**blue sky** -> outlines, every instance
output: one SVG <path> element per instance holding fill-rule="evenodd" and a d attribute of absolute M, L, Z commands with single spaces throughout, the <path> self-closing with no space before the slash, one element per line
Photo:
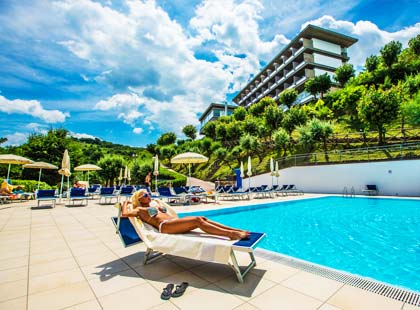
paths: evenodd
<path fill-rule="evenodd" d="M 8 137 L 8 142 L 2 145 L 18 145 L 25 142 L 30 133 L 44 132 L 50 128 L 65 128 L 77 137 L 93 137 L 112 142 L 135 146 L 144 146 L 155 141 L 162 133 L 172 131 L 183 139 L 182 128 L 187 124 L 199 125 L 198 118 L 211 102 L 230 101 L 238 90 L 285 46 L 308 23 L 320 26 L 358 38 L 359 42 L 349 50 L 352 65 L 361 70 L 367 56 L 378 53 L 381 47 L 392 40 L 399 40 L 405 48 L 409 39 L 420 33 L 420 0 L 347 1 L 295 0 L 284 6 L 282 1 L 266 0 L 224 1 L 172 0 L 142 1 L 138 0 L 30 0 L 11 1 L 0 1 L 0 137 Z"/>

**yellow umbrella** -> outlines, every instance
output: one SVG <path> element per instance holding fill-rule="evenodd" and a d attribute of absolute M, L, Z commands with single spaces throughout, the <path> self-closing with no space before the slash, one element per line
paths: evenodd
<path fill-rule="evenodd" d="M 22 167 L 24 168 L 28 168 L 39 169 L 39 177 L 37 189 L 39 190 L 40 182 L 42 171 L 42 169 L 58 169 L 58 167 L 54 165 L 48 163 L 42 162 L 34 162 L 36 163 L 26 164 Z"/>
<path fill-rule="evenodd" d="M 122 177 L 122 166 L 120 169 L 119 178 L 118 176 L 119 184 L 120 185 L 121 185 Z"/>
<path fill-rule="evenodd" d="M 189 166 L 189 178 L 190 182 L 189 186 L 191 186 L 191 164 L 196 163 L 203 163 L 208 161 L 208 158 L 205 156 L 197 153 L 191 152 L 187 152 L 185 153 L 179 154 L 174 157 L 171 159 L 171 163 L 180 164 L 188 164 Z"/>
<path fill-rule="evenodd" d="M 9 164 L 8 168 L 7 179 L 9 179 L 11 164 L 26 164 L 33 163 L 33 161 L 24 157 L 12 154 L 1 154 L 0 157 L 0 163 Z"/>
<path fill-rule="evenodd" d="M 272 157 L 270 159 L 270 174 L 272 177 L 272 187 L 273 185 L 273 176 L 275 175 L 274 168 L 274 161 Z"/>
<path fill-rule="evenodd" d="M 131 173 L 130 169 L 128 169 L 127 178 L 128 184 L 130 184 L 131 178 Z"/>
<path fill-rule="evenodd" d="M 102 168 L 98 166 L 91 164 L 83 164 L 85 165 L 81 165 L 74 168 L 75 171 L 87 171 L 88 173 L 88 185 L 89 183 L 89 171 L 93 171 L 102 170 Z"/>
<path fill-rule="evenodd" d="M 69 198 L 69 176 L 71 175 L 70 168 L 70 158 L 68 152 L 68 150 L 66 149 L 63 155 L 62 164 L 62 168 L 57 172 L 62 175 L 62 178 L 60 190 L 60 197 L 62 196 L 62 192 L 64 177 L 65 175 L 67 178 L 67 186 L 68 190 L 67 192 Z"/>
<path fill-rule="evenodd" d="M 275 175 L 277 179 L 277 185 L 279 185 L 278 179 L 280 175 L 279 172 L 279 168 L 278 161 L 276 161 L 275 166 Z"/>

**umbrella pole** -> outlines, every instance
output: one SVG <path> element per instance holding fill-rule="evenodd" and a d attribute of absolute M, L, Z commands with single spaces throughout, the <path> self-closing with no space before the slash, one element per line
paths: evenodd
<path fill-rule="evenodd" d="M 191 163 L 189 163 L 189 187 L 191 191 Z"/>
<path fill-rule="evenodd" d="M 9 178 L 10 172 L 11 164 L 9 163 L 7 177 L 8 180 Z"/>
<path fill-rule="evenodd" d="M 158 186 L 157 179 L 157 175 L 155 175 L 155 192 L 158 193 Z"/>
<path fill-rule="evenodd" d="M 89 170 L 87 171 L 88 179 L 87 177 L 88 185 L 89 187 Z"/>
<path fill-rule="evenodd" d="M 40 181 L 42 172 L 42 168 L 40 168 L 39 175 L 39 177 L 37 189 L 39 190 L 40 185 Z"/>

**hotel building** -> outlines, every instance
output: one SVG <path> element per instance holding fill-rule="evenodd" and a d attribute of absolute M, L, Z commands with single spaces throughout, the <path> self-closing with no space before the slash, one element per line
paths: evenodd
<path fill-rule="evenodd" d="M 304 90 L 305 82 L 310 78 L 327 73 L 334 84 L 333 76 L 336 69 L 346 63 L 349 59 L 347 52 L 347 48 L 357 42 L 357 39 L 312 25 L 308 25 L 267 65 L 233 98 L 233 102 L 241 106 L 248 107 L 252 104 L 267 96 L 277 100 L 282 91 L 292 88 L 296 89 L 299 95 L 295 103 L 305 103 L 312 99 L 312 96 Z"/>

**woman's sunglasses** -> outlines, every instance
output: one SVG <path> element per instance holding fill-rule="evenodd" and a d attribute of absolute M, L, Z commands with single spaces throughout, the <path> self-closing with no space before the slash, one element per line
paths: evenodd
<path fill-rule="evenodd" d="M 142 197 L 144 198 L 149 197 L 151 196 L 147 193 L 144 193 Z"/>

